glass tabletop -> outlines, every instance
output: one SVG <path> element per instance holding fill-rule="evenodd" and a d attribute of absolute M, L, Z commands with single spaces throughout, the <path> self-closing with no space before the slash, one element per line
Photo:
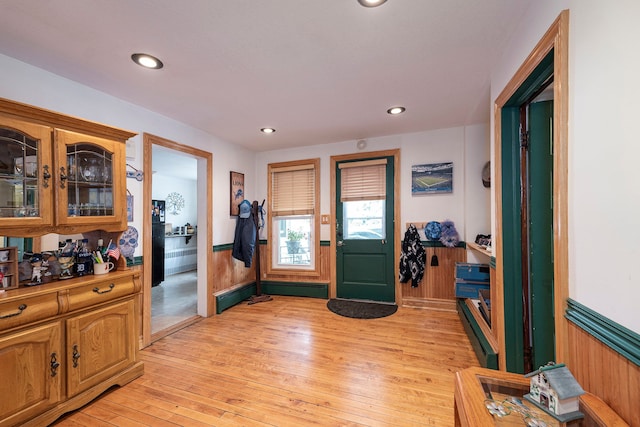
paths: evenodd
<path fill-rule="evenodd" d="M 546 426 L 553 427 L 564 425 L 541 409 L 537 408 L 534 404 L 525 400 L 523 396 L 529 392 L 529 387 L 525 384 L 507 381 L 490 377 L 478 376 L 481 385 L 485 396 L 484 404 L 487 410 L 493 417 L 496 426 L 531 426 L 542 427 Z"/>

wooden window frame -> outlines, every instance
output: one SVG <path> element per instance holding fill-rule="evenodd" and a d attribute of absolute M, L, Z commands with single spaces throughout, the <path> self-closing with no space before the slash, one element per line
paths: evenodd
<path fill-rule="evenodd" d="M 276 278 L 281 278 L 284 276 L 302 276 L 312 278 L 316 278 L 320 276 L 320 168 L 320 158 L 308 159 L 268 164 L 268 169 L 267 173 L 268 177 L 267 192 L 269 204 L 268 203 L 266 224 L 268 224 L 267 231 L 267 239 L 268 241 L 265 260 L 267 268 L 266 269 L 267 275 Z M 273 172 L 278 169 L 284 169 L 288 168 L 295 169 L 309 166 L 313 169 L 315 182 L 314 185 L 314 209 L 312 223 L 313 234 L 314 238 L 310 247 L 312 260 L 312 268 L 289 268 L 275 267 L 272 262 L 273 256 L 273 242 L 278 238 L 272 234 L 276 231 L 272 225 L 275 218 L 271 209 L 271 201 L 273 200 L 272 183 Z"/>

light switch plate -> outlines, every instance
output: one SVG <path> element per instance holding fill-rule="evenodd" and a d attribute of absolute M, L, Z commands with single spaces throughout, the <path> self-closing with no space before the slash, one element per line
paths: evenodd
<path fill-rule="evenodd" d="M 322 214 L 321 217 L 321 224 L 329 224 L 330 222 L 330 215 L 326 214 Z"/>

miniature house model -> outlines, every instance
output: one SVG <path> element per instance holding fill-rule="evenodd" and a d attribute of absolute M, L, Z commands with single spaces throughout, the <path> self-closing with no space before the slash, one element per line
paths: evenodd
<path fill-rule="evenodd" d="M 563 364 L 550 364 L 543 367 L 524 376 L 530 378 L 530 392 L 523 397 L 561 421 L 565 422 L 576 419 L 582 418 L 583 414 L 579 410 L 579 396 L 585 393 L 573 376 L 567 367 Z"/>

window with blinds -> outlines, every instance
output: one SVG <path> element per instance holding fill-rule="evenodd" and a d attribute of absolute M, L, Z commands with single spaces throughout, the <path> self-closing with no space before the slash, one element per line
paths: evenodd
<path fill-rule="evenodd" d="M 319 244 L 316 237 L 319 231 L 319 222 L 317 213 L 319 205 L 318 194 L 319 159 L 271 164 L 268 166 L 269 182 L 269 204 L 270 224 L 269 235 L 270 269 L 295 269 L 315 270 L 315 259 Z"/>
<path fill-rule="evenodd" d="M 272 212 L 274 216 L 298 215 L 313 214 L 315 205 L 315 171 L 312 164 L 277 168 L 271 169 L 272 177 Z"/>

